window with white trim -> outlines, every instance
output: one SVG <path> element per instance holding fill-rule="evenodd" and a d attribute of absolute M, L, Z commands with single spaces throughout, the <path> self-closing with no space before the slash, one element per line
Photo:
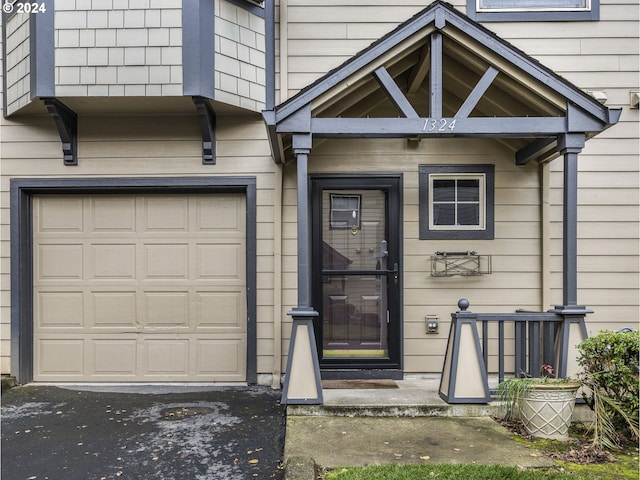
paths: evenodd
<path fill-rule="evenodd" d="M 458 175 L 440 174 L 429 174 L 429 202 L 431 211 L 429 229 L 434 230 L 448 230 L 453 227 L 468 230 L 483 230 L 485 226 L 485 188 L 486 180 L 484 174 L 462 174 Z"/>
<path fill-rule="evenodd" d="M 586 21 L 599 20 L 599 0 L 467 0 L 467 15 L 477 21 Z"/>
<path fill-rule="evenodd" d="M 493 221 L 494 217 L 494 165 L 421 165 L 419 169 L 420 225 L 420 239 L 492 239 L 494 235 Z"/>

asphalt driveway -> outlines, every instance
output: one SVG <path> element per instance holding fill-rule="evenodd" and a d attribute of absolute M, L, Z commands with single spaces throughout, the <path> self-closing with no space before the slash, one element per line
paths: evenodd
<path fill-rule="evenodd" d="M 285 428 L 285 410 L 279 403 L 280 393 L 265 387 L 218 387 L 214 388 L 133 386 L 127 387 L 95 387 L 90 390 L 67 387 L 41 386 L 22 386 L 3 392 L 1 418 L 1 475 L 3 479 L 19 480 L 132 479 L 176 480 L 283 479 L 281 466 Z"/>

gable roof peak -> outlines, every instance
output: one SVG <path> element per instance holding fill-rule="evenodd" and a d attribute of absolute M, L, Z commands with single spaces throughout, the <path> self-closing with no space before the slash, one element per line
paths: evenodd
<path fill-rule="evenodd" d="M 464 39 L 482 46 L 484 50 L 505 65 L 512 67 L 549 89 L 564 104 L 571 102 L 603 122 L 608 123 L 610 117 L 608 108 L 598 102 L 586 93 L 508 42 L 500 38 L 493 32 L 473 20 L 450 4 L 442 0 L 435 1 L 352 57 L 339 66 L 330 71 L 275 108 L 275 122 L 279 123 L 304 107 L 310 104 L 353 75 L 368 69 L 375 70 L 383 57 L 391 51 L 411 41 L 422 41 L 436 31 L 441 31 L 446 36 L 455 35 L 458 42 Z M 487 63 L 492 64 L 491 60 L 484 59 Z"/>

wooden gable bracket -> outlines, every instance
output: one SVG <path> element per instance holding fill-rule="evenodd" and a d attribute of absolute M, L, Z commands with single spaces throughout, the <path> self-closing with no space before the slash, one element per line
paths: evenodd
<path fill-rule="evenodd" d="M 62 143 L 63 157 L 64 166 L 74 166 L 78 164 L 77 151 L 77 114 L 72 110 L 56 98 L 47 97 L 42 99 L 49 113 L 53 118 Z"/>
<path fill-rule="evenodd" d="M 533 159 L 539 159 L 554 155 L 557 151 L 557 138 L 540 138 L 535 140 L 516 152 L 515 157 L 515 164 L 518 166 L 523 166 Z"/>
<path fill-rule="evenodd" d="M 567 102 L 567 110 L 566 117 L 558 117 L 566 121 L 563 131 L 556 132 L 559 134 L 566 133 L 577 133 L 598 132 L 604 130 L 606 126 L 605 122 L 589 114 L 571 102 Z M 550 138 L 538 138 L 515 153 L 515 164 L 519 166 L 525 165 L 530 161 L 534 159 L 544 162 L 550 159 L 553 155 L 557 153 L 558 143 L 557 135 Z M 609 117 L 607 121 L 614 125 L 619 120 L 620 110 L 610 109 Z"/>
<path fill-rule="evenodd" d="M 193 96 L 192 99 L 196 107 L 198 115 L 202 138 L 202 164 L 207 165 L 216 165 L 216 114 L 206 98 L 199 96 Z"/>

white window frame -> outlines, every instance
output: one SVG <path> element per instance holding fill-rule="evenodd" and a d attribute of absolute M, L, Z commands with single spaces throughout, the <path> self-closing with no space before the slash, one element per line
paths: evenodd
<path fill-rule="evenodd" d="M 419 240 L 493 240 L 495 236 L 495 166 L 491 164 L 424 164 L 419 166 Z M 483 177 L 480 202 L 481 206 L 480 214 L 482 218 L 479 225 L 434 225 L 433 216 L 433 179 L 454 178 L 465 179 Z"/>
<path fill-rule="evenodd" d="M 483 173 L 462 173 L 450 174 L 430 173 L 429 176 L 429 230 L 442 230 L 446 231 L 457 230 L 486 230 L 486 175 Z M 434 223 L 435 217 L 435 203 L 453 203 L 456 207 L 455 211 L 457 216 L 458 209 L 457 206 L 461 204 L 479 204 L 479 220 L 478 225 L 462 225 L 458 224 L 450 225 L 439 225 Z M 455 198 L 453 202 L 434 202 L 433 197 L 434 190 L 433 186 L 435 180 L 452 180 L 456 181 Z M 478 201 L 458 201 L 457 194 L 458 194 L 457 181 L 460 180 L 479 180 L 479 184 Z"/>
<path fill-rule="evenodd" d="M 471 19 L 481 22 L 503 22 L 536 21 L 552 22 L 557 21 L 596 21 L 600 19 L 600 0 L 575 0 L 579 5 L 570 5 L 569 0 L 521 0 L 524 6 L 517 6 L 515 0 L 467 0 L 467 14 Z"/>
<path fill-rule="evenodd" d="M 537 11 L 558 12 L 578 12 L 591 11 L 591 0 L 578 0 L 585 6 L 572 6 L 561 5 L 565 3 L 560 0 L 547 2 L 543 0 L 520 0 L 527 5 L 519 7 L 513 6 L 483 6 L 483 4 L 492 3 L 491 0 L 476 0 L 476 12 L 482 13 L 489 12 L 533 12 Z M 499 4 L 499 1 L 494 2 Z"/>

